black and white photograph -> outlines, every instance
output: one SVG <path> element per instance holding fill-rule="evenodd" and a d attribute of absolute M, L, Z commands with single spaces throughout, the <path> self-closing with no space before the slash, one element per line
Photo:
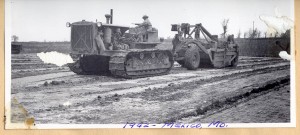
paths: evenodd
<path fill-rule="evenodd" d="M 5 101 L 6 129 L 50 129 L 73 128 L 193 128 L 292 127 L 296 127 L 295 65 L 294 50 L 294 0 L 288 0 L 139 0 L 5 0 Z"/>

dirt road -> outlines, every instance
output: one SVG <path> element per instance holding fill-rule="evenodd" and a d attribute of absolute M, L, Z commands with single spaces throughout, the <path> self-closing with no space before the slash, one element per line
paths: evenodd
<path fill-rule="evenodd" d="M 123 124 L 127 122 L 142 122 L 153 123 L 176 122 L 208 122 L 212 120 L 217 119 L 227 122 L 289 122 L 289 88 L 290 66 L 289 62 L 276 58 L 240 57 L 238 68 L 206 69 L 199 69 L 195 71 L 191 71 L 181 67 L 177 63 L 168 75 L 134 79 L 125 79 L 106 76 L 82 75 L 77 75 L 69 71 L 66 66 L 60 67 L 49 64 L 42 64 L 34 54 L 26 54 L 25 56 L 17 55 L 12 56 L 12 76 L 12 98 L 13 104 L 12 108 L 13 112 L 12 122 L 24 121 L 21 113 L 15 105 L 20 104 L 27 110 L 28 114 L 34 118 L 36 123 L 72 123 L 97 124 Z M 255 109 L 246 109 L 250 106 L 258 107 Z M 262 111 L 266 106 L 270 107 L 266 111 Z M 233 113 L 236 117 L 230 117 Z M 247 115 L 246 119 L 241 116 Z M 257 100 L 261 102 L 256 103 Z"/>

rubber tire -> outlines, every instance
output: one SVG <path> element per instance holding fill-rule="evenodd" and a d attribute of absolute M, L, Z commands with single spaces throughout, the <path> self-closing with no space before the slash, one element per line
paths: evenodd
<path fill-rule="evenodd" d="M 185 61 L 184 65 L 187 69 L 191 70 L 195 70 L 199 67 L 200 61 L 200 54 L 198 46 L 194 44 L 190 44 L 190 47 L 186 50 L 185 54 L 185 58 L 184 62 Z"/>
<path fill-rule="evenodd" d="M 239 52 L 238 54 L 237 52 L 237 56 L 231 61 L 231 65 L 229 66 L 233 67 L 237 67 L 238 63 Z"/>

